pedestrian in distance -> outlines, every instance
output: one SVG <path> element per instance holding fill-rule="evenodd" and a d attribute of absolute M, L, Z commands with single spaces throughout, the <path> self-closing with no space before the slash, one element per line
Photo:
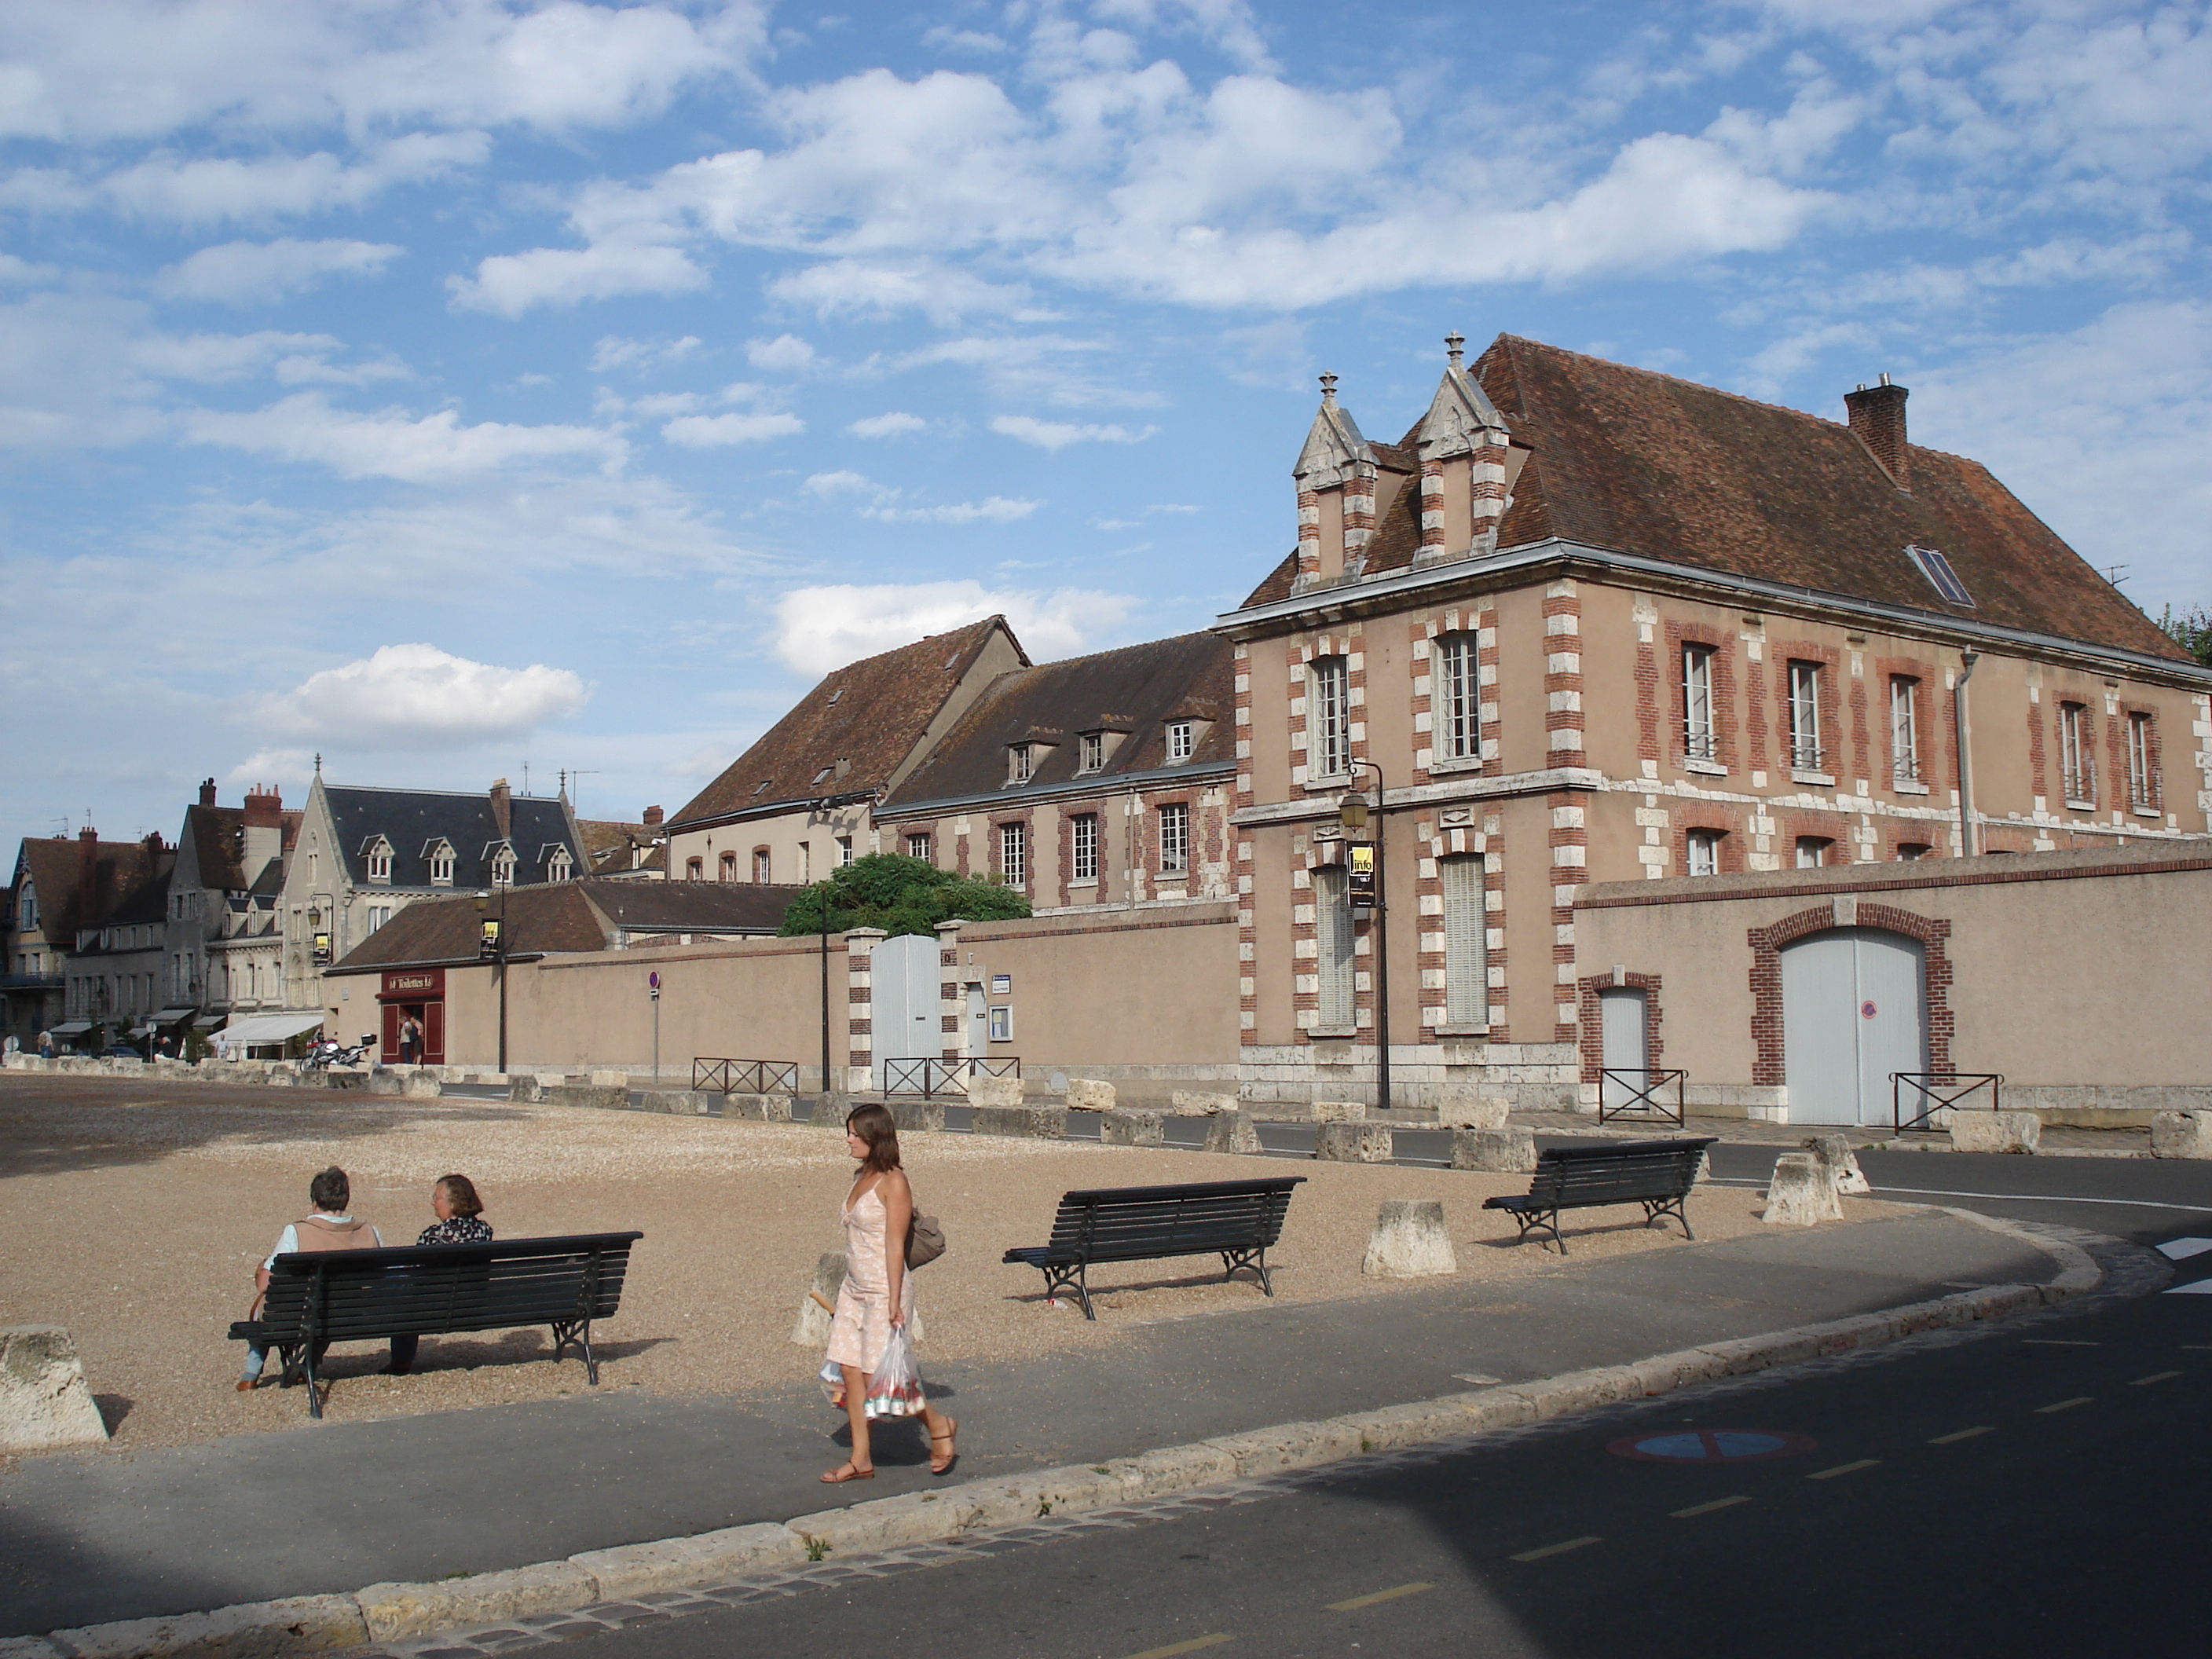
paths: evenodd
<path fill-rule="evenodd" d="M 54 1042 L 52 1030 L 41 1030 L 38 1038 L 38 1045 L 40 1055 L 42 1059 L 50 1060 L 54 1057 Z"/>
<path fill-rule="evenodd" d="M 883 1105 L 866 1103 L 849 1113 L 845 1122 L 847 1151 L 860 1166 L 839 1218 L 846 1236 L 847 1274 L 836 1302 L 826 1359 L 842 1373 L 837 1401 L 848 1413 L 852 1450 L 846 1462 L 820 1477 L 827 1485 L 869 1479 L 874 1475 L 866 1401 L 869 1384 L 896 1331 L 902 1334 L 915 1310 L 914 1289 L 906 1258 L 915 1214 L 912 1188 L 902 1166 L 895 1121 Z M 919 1409 L 930 1440 L 932 1474 L 949 1474 L 957 1461 L 957 1421 L 925 1403 Z"/>
<path fill-rule="evenodd" d="M 483 1203 L 469 1176 L 451 1173 L 440 1178 L 434 1186 L 429 1201 L 435 1220 L 418 1235 L 417 1246 L 428 1246 L 491 1243 L 494 1237 L 492 1226 L 482 1219 Z M 406 1375 L 412 1370 L 420 1340 L 415 1334 L 394 1335 L 391 1340 L 390 1372 L 395 1376 Z"/>
<path fill-rule="evenodd" d="M 283 1228 L 272 1251 L 257 1270 L 254 1313 L 258 1316 L 261 1296 L 266 1292 L 276 1257 L 287 1254 L 382 1248 L 383 1242 L 378 1229 L 349 1215 L 349 1180 L 343 1169 L 331 1165 L 312 1178 L 309 1194 L 313 1213 Z M 249 1343 L 243 1372 L 236 1386 L 240 1392 L 257 1388 L 265 1364 L 266 1346 Z M 313 1358 L 319 1366 L 324 1345 L 319 1345 Z"/>
<path fill-rule="evenodd" d="M 415 1064 L 418 1059 L 422 1029 L 410 1014 L 403 1018 L 399 1030 L 400 1064 Z"/>

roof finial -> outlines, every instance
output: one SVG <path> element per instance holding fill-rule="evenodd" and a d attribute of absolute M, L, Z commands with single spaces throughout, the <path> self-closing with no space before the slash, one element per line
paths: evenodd
<path fill-rule="evenodd" d="M 317 751 L 314 756 L 313 766 L 315 775 L 319 778 L 322 769 L 322 757 L 319 751 Z"/>
<path fill-rule="evenodd" d="M 1333 372 L 1324 372 L 1318 377 L 1322 386 L 1324 404 L 1332 404 L 1335 403 L 1336 387 L 1339 377 Z"/>
<path fill-rule="evenodd" d="M 1445 337 L 1450 368 L 1456 369 L 1462 366 L 1464 337 L 1455 330 Z"/>

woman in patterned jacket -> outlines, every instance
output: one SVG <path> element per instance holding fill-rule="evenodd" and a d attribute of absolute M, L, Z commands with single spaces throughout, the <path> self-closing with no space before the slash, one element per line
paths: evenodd
<path fill-rule="evenodd" d="M 440 1178 L 432 1189 L 431 1206 L 437 1221 L 419 1233 L 417 1246 L 490 1243 L 494 1236 L 492 1226 L 482 1219 L 483 1204 L 471 1180 L 463 1174 L 449 1174 Z M 410 1370 L 416 1354 L 419 1338 L 409 1334 L 391 1338 L 390 1374 L 404 1375 Z"/>

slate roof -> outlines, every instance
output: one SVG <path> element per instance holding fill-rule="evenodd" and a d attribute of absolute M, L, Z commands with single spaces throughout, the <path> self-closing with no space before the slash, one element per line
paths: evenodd
<path fill-rule="evenodd" d="M 1502 550 L 1557 538 L 1708 569 L 2180 660 L 2186 654 L 1976 461 L 1910 445 L 1911 492 L 1899 490 L 1848 424 L 1509 335 L 1500 335 L 1475 363 L 1474 374 L 1529 455 L 1498 538 Z M 1418 490 L 1407 488 L 1382 514 L 1369 547 L 1364 574 L 1407 568 L 1419 543 Z M 1902 550 L 1909 544 L 1944 551 L 1976 603 L 1970 609 L 1942 601 Z M 1247 606 L 1289 597 L 1295 553 L 1256 587 Z"/>
<path fill-rule="evenodd" d="M 1176 766 L 1196 771 L 1234 766 L 1233 646 L 1219 634 L 1199 632 L 1032 666 L 999 676 L 884 803 L 879 811 L 886 816 L 929 803 L 988 794 L 1011 798 L 1073 782 L 1093 783 L 1166 767 L 1164 723 L 1180 716 L 1206 722 L 1192 758 Z M 1127 734 L 1099 771 L 1078 776 L 1081 733 L 1103 729 Z M 1020 743 L 1050 743 L 1026 784 L 1009 785 L 1007 749 Z"/>
<path fill-rule="evenodd" d="M 1003 617 L 994 616 L 848 665 L 827 676 L 770 730 L 668 822 L 672 829 L 832 793 L 873 793 L 885 787 L 997 630 L 1012 636 Z M 1019 660 L 1029 661 L 1014 641 Z"/>
<path fill-rule="evenodd" d="M 665 870 L 665 830 L 659 826 L 610 821 L 578 820 L 589 855 L 592 873 L 617 874 Z M 633 862 L 635 854 L 644 854 Z"/>
<path fill-rule="evenodd" d="M 357 886 L 368 884 L 367 850 L 380 835 L 390 844 L 393 854 L 390 887 L 429 887 L 428 849 L 441 839 L 452 846 L 455 857 L 453 886 L 479 888 L 491 885 L 491 853 L 501 838 L 489 794 L 323 785 L 323 788 L 348 878 Z M 559 798 L 513 796 L 510 809 L 511 839 L 516 859 L 515 887 L 544 883 L 548 848 L 566 846 L 576 875 L 590 867 L 565 801 Z"/>
<path fill-rule="evenodd" d="M 242 868 L 243 813 L 242 808 L 195 805 L 187 807 L 182 840 L 189 842 L 193 849 L 198 871 L 204 888 L 229 891 L 245 890 L 248 885 Z"/>
<path fill-rule="evenodd" d="M 799 887 L 584 878 L 563 884 L 515 887 L 506 894 L 504 912 L 509 955 L 591 952 L 611 948 L 614 930 L 744 935 L 774 934 Z M 501 913 L 498 900 L 479 911 L 473 894 L 459 894 L 410 902 L 326 972 L 343 974 L 407 964 L 477 961 L 482 919 Z"/>

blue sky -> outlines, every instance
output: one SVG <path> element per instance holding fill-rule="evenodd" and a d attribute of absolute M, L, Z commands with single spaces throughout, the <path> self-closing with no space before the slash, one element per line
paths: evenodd
<path fill-rule="evenodd" d="M 1326 368 L 1368 432 L 1393 438 L 1425 407 L 1447 331 L 1520 333 L 1836 416 L 1843 392 L 1886 369 L 1911 387 L 1913 436 L 1982 459 L 2148 610 L 2212 599 L 2212 308 L 2204 288 L 2212 50 L 2205 5 L 1858 3 L 1330 7 L 1203 0 L 899 6 L 78 1 L 0 9 L 0 835 L 174 833 L 199 778 L 303 789 L 314 752 L 333 781 L 473 788 L 571 770 L 586 816 L 677 807 L 836 662 L 1001 609 L 1039 658 L 1205 626 L 1293 544 L 1291 467 Z"/>

